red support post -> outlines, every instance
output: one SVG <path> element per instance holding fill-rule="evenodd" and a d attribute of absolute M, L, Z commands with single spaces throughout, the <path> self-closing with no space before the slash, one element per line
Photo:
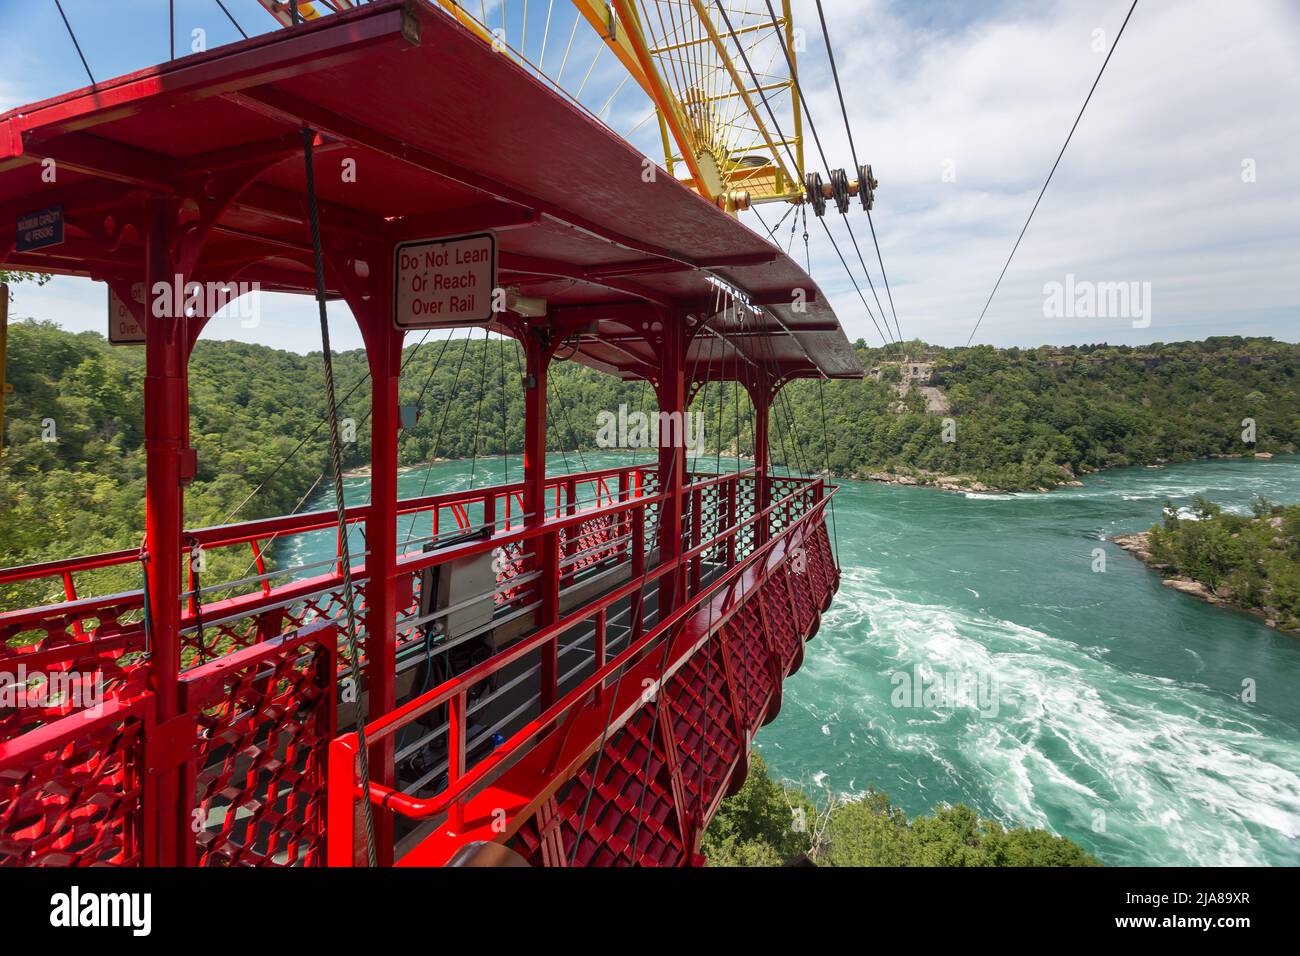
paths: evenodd
<path fill-rule="evenodd" d="M 577 568 L 572 560 L 581 548 L 581 539 L 577 528 L 573 528 L 566 536 L 561 557 L 563 570 L 560 575 L 560 581 L 561 587 L 572 584 Z M 565 500 L 563 511 L 564 516 L 571 516 L 577 512 L 577 485 L 575 480 L 571 478 L 563 483 Z M 556 490 L 558 498 L 560 489 L 557 484 Z"/>
<path fill-rule="evenodd" d="M 664 315 L 663 324 L 660 377 L 656 387 L 660 413 L 658 418 L 659 474 L 660 492 L 668 496 L 660 507 L 658 544 L 660 564 L 674 560 L 682 553 L 683 513 L 683 490 L 685 483 L 685 448 L 688 375 L 686 370 L 687 318 L 683 313 Z M 676 608 L 680 597 L 683 580 L 678 570 L 666 572 L 660 580 L 658 615 L 662 619 Z"/>
<path fill-rule="evenodd" d="M 763 378 L 748 389 L 754 409 L 755 433 L 755 501 L 754 513 L 760 513 L 771 504 L 769 431 L 770 411 L 773 392 L 767 381 Z M 763 519 L 755 522 L 755 544 L 760 547 L 770 539 L 770 520 Z"/>
<path fill-rule="evenodd" d="M 631 511 L 631 572 L 632 580 L 644 578 L 646 570 L 645 536 L 646 530 L 645 526 L 646 512 L 645 506 L 639 506 Z M 633 595 L 631 606 L 631 634 L 630 643 L 635 643 L 641 636 L 644 626 L 644 613 L 646 588 L 643 583 Z"/>
<path fill-rule="evenodd" d="M 392 327 L 386 311 L 374 310 L 367 348 L 372 381 L 371 503 L 366 522 L 366 636 L 368 716 L 371 721 L 396 707 L 396 618 L 403 609 L 397 606 L 397 494 L 398 442 L 400 423 L 398 390 L 404 333 Z M 395 783 L 393 738 L 389 737 L 370 750 L 371 779 L 390 787 Z M 375 814 L 376 846 L 380 865 L 391 865 L 393 853 L 392 815 Z"/>
<path fill-rule="evenodd" d="M 525 371 L 524 523 L 528 528 L 546 523 L 548 506 L 546 495 L 547 374 L 553 350 L 548 330 L 543 326 L 530 329 L 524 339 Z M 527 557 L 527 570 L 540 572 L 535 592 L 540 597 L 537 626 L 544 627 L 558 620 L 559 602 L 559 545 L 557 533 L 532 538 L 532 552 Z M 540 649 L 540 706 L 544 709 L 554 702 L 558 688 L 558 648 L 553 642 Z"/>
<path fill-rule="evenodd" d="M 158 728 L 178 717 L 181 613 L 181 541 L 183 530 L 183 484 L 187 451 L 184 440 L 188 416 L 188 398 L 185 383 L 189 338 L 183 304 L 172 302 L 180 260 L 178 238 L 169 202 L 151 199 L 146 206 L 145 286 L 150 304 L 146 314 L 144 413 L 146 464 L 146 573 L 149 593 L 151 662 L 148 679 L 155 695 Z M 160 756 L 156 778 L 157 812 L 147 826 L 153 828 L 148 864 L 177 865 L 183 860 L 182 841 L 191 839 L 181 785 L 181 760 L 170 754 Z M 155 288 L 170 290 L 163 296 L 154 296 Z M 172 739 L 174 735 L 158 733 L 158 739 Z"/>
<path fill-rule="evenodd" d="M 738 521 L 737 504 L 737 499 L 739 480 L 734 478 L 726 483 L 726 529 L 730 531 L 734 530 Z M 726 538 L 726 565 L 729 569 L 736 564 L 737 556 L 736 541 L 737 535 L 733 533 Z"/>
<path fill-rule="evenodd" d="M 364 628 L 366 715 L 370 723 L 396 707 L 396 619 L 400 612 L 397 564 L 398 534 L 398 442 L 400 426 L 399 388 L 404 332 L 392 325 L 391 302 L 393 257 L 389 248 L 377 244 L 326 250 L 327 263 L 360 328 L 366 348 L 371 380 L 371 441 L 370 504 L 365 517 L 364 612 L 360 626 Z M 371 781 L 390 787 L 395 784 L 394 740 L 390 737 L 370 746 L 368 757 Z M 380 867 L 393 863 L 393 820 L 391 814 L 375 813 L 375 850 Z"/>
<path fill-rule="evenodd" d="M 698 547 L 703 539 L 703 492 L 697 488 L 691 495 L 691 520 L 690 545 L 692 550 Z M 698 555 L 690 561 L 690 576 L 688 596 L 699 592 L 701 586 L 702 566 L 702 556 Z"/>

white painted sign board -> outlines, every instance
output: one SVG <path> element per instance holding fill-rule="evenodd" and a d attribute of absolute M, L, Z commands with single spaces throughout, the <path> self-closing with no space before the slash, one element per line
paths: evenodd
<path fill-rule="evenodd" d="M 497 271 L 497 250 L 494 233 L 486 233 L 415 240 L 399 243 L 394 250 L 394 323 L 400 329 L 423 329 L 485 324 L 492 320 L 493 291 L 496 287 Z"/>
<path fill-rule="evenodd" d="M 111 286 L 108 286 L 108 341 L 115 345 L 144 343 L 146 339 L 144 327 L 138 322 L 132 310 L 116 295 Z M 132 296 L 139 304 L 144 305 L 143 286 L 140 282 L 132 285 Z"/>

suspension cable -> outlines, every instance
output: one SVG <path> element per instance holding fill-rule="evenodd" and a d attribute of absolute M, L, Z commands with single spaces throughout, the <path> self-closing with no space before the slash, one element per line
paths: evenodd
<path fill-rule="evenodd" d="M 239 23 L 226 7 L 222 0 L 214 0 L 225 15 L 235 27 L 244 39 L 248 39 L 248 35 Z"/>
<path fill-rule="evenodd" d="M 257 496 L 268 484 L 327 423 L 327 418 L 322 418 L 313 428 L 290 452 L 283 456 L 274 468 L 258 484 L 226 517 L 222 523 L 229 524 L 253 498 Z M 344 394 L 340 400 L 340 405 L 345 404 L 369 378 L 371 374 L 367 370 Z M 430 334 L 426 329 L 425 335 L 413 348 L 403 363 L 401 371 L 405 370 Z M 362 418 L 362 423 L 368 420 L 372 410 L 367 409 Z M 328 467 L 312 486 L 313 489 L 328 472 Z M 291 514 L 295 513 L 305 496 Z"/>
<path fill-rule="evenodd" d="M 844 97 L 821 0 L 817 0 L 816 4 L 832 74 L 848 138 L 854 168 L 861 171 L 857 156 L 850 122 L 848 116 Z M 866 209 L 877 256 L 898 335 L 901 343 L 902 335 L 887 276 L 875 230 L 871 210 Z"/>
<path fill-rule="evenodd" d="M 316 295 L 321 333 L 331 457 L 339 534 L 340 559 L 346 618 L 346 638 L 353 682 L 359 681 L 361 656 L 357 627 L 355 593 L 351 573 L 350 543 L 347 527 L 341 457 L 341 447 L 327 312 L 323 253 L 314 176 L 313 155 L 314 132 L 304 126 L 302 131 L 305 165 L 305 175 L 316 284 Z M 366 726 L 368 709 L 365 695 L 357 693 L 356 731 L 358 746 L 357 761 L 361 779 L 366 857 L 368 866 L 377 866 L 373 810 L 369 797 L 370 779 Z"/>
<path fill-rule="evenodd" d="M 817 220 L 822 224 L 828 239 L 845 269 L 876 330 L 881 337 L 883 344 L 887 350 L 891 340 L 881 329 L 866 299 L 834 237 L 825 222 L 824 217 Z"/>
<path fill-rule="evenodd" d="M 786 61 L 791 77 L 791 82 L 799 102 L 803 108 L 803 115 L 807 121 L 819 154 L 829 177 L 831 172 L 831 166 L 824 151 L 811 111 L 798 78 L 791 53 L 781 33 L 771 0 L 764 0 L 769 12 L 776 34 L 776 41 Z M 859 260 L 862 266 L 884 323 L 888 328 L 888 321 L 875 289 L 850 221 L 846 216 L 842 216 Z M 898 334 L 898 338 L 901 343 L 901 329 Z M 898 319 L 895 314 L 895 325 Z M 828 237 L 830 233 L 827 227 Z M 856 166 L 856 155 L 854 161 Z M 872 230 L 874 236 L 874 226 Z"/>
<path fill-rule="evenodd" d="M 452 383 L 444 399 L 444 413 L 429 454 L 430 459 L 425 469 L 420 493 L 417 497 L 421 498 L 425 496 L 433 468 L 433 460 L 436 456 L 447 422 L 453 404 L 451 400 L 457 386 L 470 345 L 470 339 L 466 338 Z M 413 513 L 401 550 L 403 554 L 412 536 L 419 513 Z M 448 340 L 452 337 L 449 333 Z"/>
<path fill-rule="evenodd" d="M 499 340 L 499 377 L 501 400 L 501 429 L 500 450 L 502 458 L 504 471 L 504 484 L 509 487 L 510 481 L 509 450 L 507 435 L 508 407 L 507 390 L 505 368 L 505 339 L 503 335 Z M 507 504 L 509 495 L 507 491 Z"/>
<path fill-rule="evenodd" d="M 634 861 L 638 850 L 639 836 L 644 818 L 644 802 L 649 789 L 649 769 L 655 746 L 666 689 L 664 682 L 669 653 L 676 633 L 680 633 L 680 626 L 669 630 L 663 637 L 664 648 L 661 656 L 654 697 L 655 713 L 645 760 L 641 777 L 642 789 L 638 797 L 636 819 L 632 843 L 632 850 Z M 674 604 L 679 590 L 685 595 L 686 585 L 689 580 L 689 563 L 681 563 L 678 569 L 678 574 L 674 575 Z M 711 345 L 708 362 L 706 366 L 702 403 L 707 413 L 708 385 L 712 377 L 714 354 L 713 345 L 717 337 L 710 338 Z M 694 507 L 695 498 L 692 494 L 692 520 L 702 529 L 704 520 Z M 682 454 L 683 466 L 686 465 L 685 433 L 686 427 L 684 421 L 678 434 L 683 442 Z M 712 626 L 713 610 L 714 601 L 710 600 L 708 621 L 706 635 Z M 714 314 L 709 320 L 719 314 L 718 304 L 721 294 L 720 290 L 715 296 Z M 682 550 L 682 543 L 679 538 L 675 545 L 679 563 Z M 707 330 L 708 321 L 702 324 L 702 330 Z M 706 697 L 704 706 L 707 712 L 708 702 Z M 706 677 L 706 695 L 709 681 Z M 696 466 L 692 463 L 691 470 Z M 685 353 L 682 358 L 685 363 Z M 701 786 L 701 800 L 703 795 Z"/>
<path fill-rule="evenodd" d="M 473 491 L 476 472 L 483 400 L 487 389 L 487 370 L 489 329 L 485 325 L 480 370 L 479 391 L 476 408 L 473 445 L 472 449 L 471 470 L 469 481 L 469 488 Z M 471 341 L 467 337 L 467 344 Z"/>
<path fill-rule="evenodd" d="M 830 450 L 825 403 L 825 379 L 818 379 L 819 390 L 819 399 L 823 429 L 824 463 L 825 472 L 829 478 L 831 472 L 829 454 Z M 835 496 L 831 495 L 830 507 L 832 524 L 832 532 L 835 545 L 835 556 L 837 567 L 839 566 L 839 549 L 837 528 L 835 514 Z"/>
<path fill-rule="evenodd" d="M 1123 33 L 1137 5 L 1137 0 L 1134 0 L 1078 113 L 1022 229 L 974 326 L 966 344 L 969 347 L 985 316 L 1017 250 L 1065 152 L 1101 79 Z"/>
<path fill-rule="evenodd" d="M 583 799 L 582 808 L 572 847 L 569 854 L 568 865 L 573 866 L 577 855 L 593 795 L 600 782 L 600 770 L 606 748 L 610 740 L 610 728 L 614 709 L 625 673 L 637 662 L 629 660 L 619 671 L 612 690 L 600 740 L 595 753 L 590 785 Z M 637 614 L 644 614 L 644 590 L 652 567 L 647 554 L 643 563 L 643 572 L 638 588 L 629 602 L 629 624 L 631 628 L 633 606 L 637 607 Z M 642 533 L 657 533 L 663 506 L 657 504 L 653 529 L 643 526 Z M 628 733 L 626 721 L 617 731 L 620 738 Z M 663 475 L 658 474 L 659 491 L 663 486 Z M 642 505 L 643 514 L 649 509 Z M 628 642 L 631 647 L 631 631 Z M 661 614 L 661 607 L 656 610 Z M 643 387 L 646 379 L 642 379 Z"/>
<path fill-rule="evenodd" d="M 737 47 L 747 71 L 755 87 L 779 137 L 784 145 L 786 151 L 791 160 L 792 168 L 799 169 L 798 164 L 794 161 L 794 157 L 790 150 L 789 142 L 783 132 L 774 112 L 768 97 L 745 51 L 743 44 L 737 43 Z M 881 330 L 880 326 L 865 299 L 848 265 L 847 261 L 839 250 L 838 246 L 828 228 L 822 220 L 824 226 L 841 262 L 867 310 L 869 317 L 885 345 L 889 344 L 889 339 Z M 735 36 L 735 32 L 726 9 L 719 0 L 714 0 L 716 6 L 733 37 Z M 792 82 L 801 102 L 803 102 L 801 89 L 797 81 L 793 77 L 795 72 L 791 64 Z M 777 40 L 789 63 L 789 53 L 778 29 Z M 804 112 L 808 117 L 810 127 L 813 131 L 816 139 L 816 133 L 806 103 L 804 103 Z M 871 283 L 869 272 L 867 276 L 869 284 Z M 825 157 L 823 152 L 823 161 L 825 164 Z M 818 141 L 818 147 L 820 152 L 820 145 Z"/>
<path fill-rule="evenodd" d="M 60 0 L 55 0 L 55 4 L 58 10 L 85 70 L 91 82 L 92 86 L 96 85 L 96 81 L 92 73 L 73 29 L 62 7 Z"/>

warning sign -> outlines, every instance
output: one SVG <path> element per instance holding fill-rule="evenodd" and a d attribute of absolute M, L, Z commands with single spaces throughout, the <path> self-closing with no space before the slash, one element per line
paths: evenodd
<path fill-rule="evenodd" d="M 489 232 L 470 235 L 424 239 L 401 243 L 395 248 L 394 273 L 395 277 L 394 320 L 396 327 L 404 329 L 420 329 L 485 324 L 492 319 L 493 291 L 496 287 L 497 255 L 495 236 Z"/>
<path fill-rule="evenodd" d="M 111 286 L 108 286 L 108 339 L 111 344 L 132 344 L 145 342 L 145 330 L 136 317 L 136 313 L 116 295 Z M 144 288 L 142 283 L 134 283 L 131 288 L 131 296 L 142 309 L 144 302 Z"/>
<path fill-rule="evenodd" d="M 19 253 L 34 251 L 46 247 L 61 244 L 64 240 L 64 208 L 61 204 L 44 209 L 19 215 L 16 224 L 16 242 L 15 251 Z"/>

